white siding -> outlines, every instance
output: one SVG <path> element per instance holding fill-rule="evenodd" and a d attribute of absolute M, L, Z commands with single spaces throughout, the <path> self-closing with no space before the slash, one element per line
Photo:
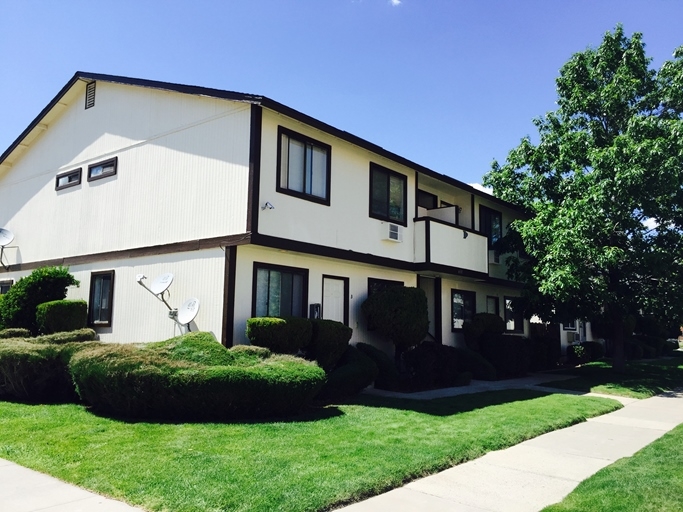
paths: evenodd
<path fill-rule="evenodd" d="M 0 225 L 14 231 L 17 251 L 9 254 L 12 264 L 228 235 L 246 231 L 250 105 L 246 104 L 144 88 L 97 82 L 96 106 L 85 111 L 81 92 L 0 180 Z M 88 165 L 118 156 L 118 175 L 87 183 Z M 79 167 L 83 169 L 82 185 L 55 192 L 55 175 Z"/>

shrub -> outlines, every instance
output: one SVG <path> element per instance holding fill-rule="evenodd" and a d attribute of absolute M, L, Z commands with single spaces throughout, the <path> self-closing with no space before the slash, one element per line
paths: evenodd
<path fill-rule="evenodd" d="M 426 341 L 407 351 L 403 355 L 406 367 L 410 376 L 410 387 L 415 390 L 432 389 L 436 388 L 451 387 L 458 385 L 460 375 L 457 349 L 430 341 Z"/>
<path fill-rule="evenodd" d="M 384 352 L 371 345 L 364 343 L 357 343 L 355 347 L 370 358 L 374 362 L 378 369 L 378 374 L 375 379 L 374 387 L 378 389 L 393 391 L 399 390 L 401 387 L 400 375 L 393 360 Z"/>
<path fill-rule="evenodd" d="M 342 323 L 330 320 L 315 319 L 310 321 L 312 326 L 312 334 L 310 344 L 308 345 L 307 354 L 310 359 L 314 359 L 328 373 L 333 370 L 346 351 L 349 345 L 353 330 Z"/>
<path fill-rule="evenodd" d="M 9 329 L 0 330 L 0 339 L 19 338 L 28 338 L 31 334 L 28 329 L 20 328 L 7 328 Z"/>
<path fill-rule="evenodd" d="M 581 344 L 568 345 L 566 352 L 568 362 L 573 365 L 582 364 L 586 363 L 590 361 L 590 357 L 588 349 L 584 348 Z"/>
<path fill-rule="evenodd" d="M 273 352 L 283 354 L 295 354 L 309 345 L 312 333 L 312 327 L 310 321 L 304 318 L 292 317 L 283 318 L 265 317 L 247 319 L 246 335 L 252 345 L 268 348 Z"/>
<path fill-rule="evenodd" d="M 588 341 L 580 343 L 580 346 L 586 351 L 587 355 L 589 361 L 597 361 L 603 359 L 605 356 L 605 348 L 603 344 L 599 342 L 595 341 Z"/>
<path fill-rule="evenodd" d="M 664 350 L 664 346 L 666 342 L 666 338 L 661 338 L 659 337 L 642 334 L 640 335 L 636 335 L 632 337 L 632 340 L 644 345 L 653 349 L 655 355 L 651 357 L 658 357 L 662 355 Z M 646 354 L 652 354 L 652 351 L 645 349 L 644 352 Z"/>
<path fill-rule="evenodd" d="M 367 320 L 369 326 L 376 328 L 380 334 L 393 342 L 397 350 L 397 354 L 421 342 L 428 333 L 429 322 L 426 295 L 422 289 L 411 287 L 393 286 L 380 291 L 367 298 L 361 305 L 361 309 Z"/>
<path fill-rule="evenodd" d="M 87 303 L 82 300 L 57 300 L 39 304 L 36 309 L 36 324 L 39 331 L 44 334 L 48 334 L 78 330 L 86 327 L 87 321 Z"/>
<path fill-rule="evenodd" d="M 338 365 L 328 376 L 327 381 L 318 394 L 317 398 L 328 400 L 338 400 L 356 395 L 373 382 L 377 376 L 379 371 L 376 364 L 366 355 L 353 346 L 347 346 L 346 350 L 339 361 Z"/>
<path fill-rule="evenodd" d="M 98 334 L 92 329 L 86 328 L 74 331 L 54 333 L 25 339 L 26 342 L 41 344 L 62 344 L 74 342 L 84 342 L 97 340 Z"/>
<path fill-rule="evenodd" d="M 455 347 L 458 355 L 458 371 L 463 372 L 469 372 L 472 374 L 472 378 L 479 380 L 493 381 L 497 379 L 497 373 L 495 367 L 479 353 L 467 348 Z"/>
<path fill-rule="evenodd" d="M 528 338 L 510 335 L 495 335 L 491 334 L 480 337 L 480 353 L 495 367 L 497 376 L 500 379 L 519 377 L 526 375 L 530 367 L 530 346 Z"/>
<path fill-rule="evenodd" d="M 26 328 L 36 335 L 38 331 L 36 323 L 36 309 L 39 304 L 65 298 L 67 286 L 78 286 L 79 282 L 71 275 L 67 267 L 45 267 L 33 271 L 30 275 L 20 279 L 3 295 L 2 306 L 0 310 L 0 323 L 6 328 L 15 327 Z"/>
<path fill-rule="evenodd" d="M 628 360 L 635 360 L 642 359 L 644 355 L 643 347 L 640 343 L 633 341 L 625 341 L 624 344 L 625 355 Z"/>
<path fill-rule="evenodd" d="M 679 348 L 679 343 L 677 340 L 671 339 L 667 339 L 664 344 L 663 349 L 663 355 L 666 356 L 670 356 L 675 351 Z"/>
<path fill-rule="evenodd" d="M 71 377 L 68 370 L 68 364 L 73 354 L 80 350 L 91 347 L 100 343 L 72 343 L 57 345 L 30 343 L 19 339 L 0 341 L 0 397 L 35 403 L 74 402 L 78 400 Z"/>
<path fill-rule="evenodd" d="M 530 353 L 530 371 L 541 371 L 555 368 L 558 366 L 561 354 L 561 344 L 560 339 L 549 334 L 545 334 L 538 336 L 532 336 L 529 341 Z"/>
<path fill-rule="evenodd" d="M 499 335 L 504 333 L 506 328 L 505 321 L 498 315 L 490 313 L 478 313 L 473 316 L 472 321 L 464 322 L 463 327 L 463 333 L 467 347 L 478 352 L 480 338 L 485 335 Z"/>
<path fill-rule="evenodd" d="M 138 418 L 198 420 L 224 420 L 240 418 L 259 418 L 290 415 L 300 411 L 319 391 L 326 379 L 325 372 L 314 363 L 288 355 L 276 355 L 261 347 L 242 346 L 225 349 L 209 333 L 193 332 L 167 341 L 137 345 L 103 344 L 96 348 L 80 351 L 71 359 L 70 369 L 80 397 L 94 409 L 109 414 Z"/>

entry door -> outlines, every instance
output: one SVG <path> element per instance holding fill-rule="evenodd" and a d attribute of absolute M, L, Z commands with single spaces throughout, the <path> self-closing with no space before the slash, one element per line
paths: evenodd
<path fill-rule="evenodd" d="M 322 318 L 341 322 L 348 326 L 349 296 L 348 292 L 349 284 L 349 278 L 333 276 L 323 276 L 323 293 Z"/>

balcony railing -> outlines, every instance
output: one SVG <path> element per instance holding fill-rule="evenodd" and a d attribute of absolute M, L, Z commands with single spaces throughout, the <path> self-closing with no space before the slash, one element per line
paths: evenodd
<path fill-rule="evenodd" d="M 488 238 L 470 230 L 465 229 L 431 215 L 415 219 L 415 262 L 420 263 L 428 263 L 468 270 L 488 275 Z M 446 210 L 442 208 L 437 210 L 427 210 L 431 213 Z"/>

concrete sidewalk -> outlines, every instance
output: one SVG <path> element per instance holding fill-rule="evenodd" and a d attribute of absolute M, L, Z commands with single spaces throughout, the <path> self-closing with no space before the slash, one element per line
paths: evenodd
<path fill-rule="evenodd" d="M 364 501 L 339 509 L 345 512 L 406 512 L 410 511 L 455 512 L 537 512 L 546 506 L 560 501 L 584 479 L 621 458 L 630 456 L 683 422 L 683 393 L 677 392 L 641 400 L 622 399 L 626 404 L 622 409 L 561 430 L 548 433 L 504 450 L 489 453 L 480 458 L 457 466 Z"/>

